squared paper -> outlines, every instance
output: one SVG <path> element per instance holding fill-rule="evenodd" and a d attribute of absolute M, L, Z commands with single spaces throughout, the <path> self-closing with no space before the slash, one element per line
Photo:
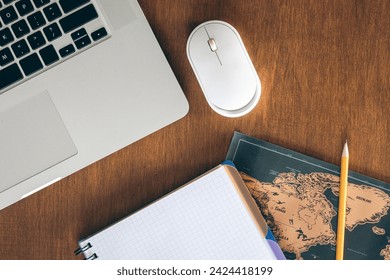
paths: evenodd
<path fill-rule="evenodd" d="M 275 259 L 274 255 L 263 235 L 259 230 L 224 167 L 220 166 L 212 171 L 117 223 L 81 242 L 79 246 L 84 247 L 89 241 L 93 247 L 85 253 L 86 258 L 95 253 L 99 259 L 148 259 L 152 260 L 175 259 Z"/>

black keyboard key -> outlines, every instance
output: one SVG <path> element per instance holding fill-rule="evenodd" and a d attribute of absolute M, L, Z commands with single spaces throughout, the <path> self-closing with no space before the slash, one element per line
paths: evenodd
<path fill-rule="evenodd" d="M 90 1 L 88 0 L 60 0 L 59 2 L 64 12 L 67 13 L 79 7 L 88 2 Z"/>
<path fill-rule="evenodd" d="M 0 16 L 4 24 L 7 24 L 14 21 L 18 18 L 16 11 L 13 6 L 9 6 L 0 11 Z"/>
<path fill-rule="evenodd" d="M 86 23 L 98 17 L 98 15 L 93 5 L 91 4 L 87 6 L 65 17 L 59 21 L 62 28 L 65 33 L 67 33 L 75 29 L 80 27 Z"/>
<path fill-rule="evenodd" d="M 46 42 L 46 41 L 43 35 L 40 31 L 38 31 L 27 37 L 27 39 L 32 49 L 34 50 L 38 48 L 43 46 Z"/>
<path fill-rule="evenodd" d="M 57 23 L 54 23 L 44 28 L 43 30 L 48 41 L 50 42 L 58 38 L 62 35 L 62 33 Z"/>
<path fill-rule="evenodd" d="M 6 48 L 0 51 L 0 66 L 4 66 L 9 63 L 15 60 L 9 48 Z"/>
<path fill-rule="evenodd" d="M 50 22 L 58 18 L 62 15 L 62 11 L 61 13 L 59 6 L 55 3 L 52 4 L 48 6 L 43 9 L 44 13 L 46 16 L 46 17 Z"/>
<path fill-rule="evenodd" d="M 21 57 L 29 53 L 30 51 L 29 47 L 28 47 L 27 43 L 24 39 L 22 40 L 17 42 L 12 45 L 11 46 L 12 49 L 14 53 L 17 58 Z"/>
<path fill-rule="evenodd" d="M 59 52 L 61 57 L 64 58 L 68 56 L 69 55 L 70 55 L 75 52 L 75 47 L 71 44 L 66 46 L 65 47 L 60 49 Z"/>
<path fill-rule="evenodd" d="M 11 3 L 16 0 L 3 0 L 4 4 L 6 5 Z"/>
<path fill-rule="evenodd" d="M 27 19 L 31 26 L 33 30 L 37 29 L 46 24 L 46 20 L 44 19 L 43 14 L 39 11 L 27 17 Z"/>
<path fill-rule="evenodd" d="M 59 57 L 53 45 L 50 45 L 44 48 L 39 51 L 40 54 L 42 59 L 46 66 L 50 65 L 59 60 Z"/>
<path fill-rule="evenodd" d="M 9 28 L 4 28 L 6 29 L 0 30 L 0 46 L 4 46 L 8 44 L 13 41 L 14 41 L 14 38 Z"/>
<path fill-rule="evenodd" d="M 19 38 L 29 33 L 30 32 L 30 28 L 28 27 L 27 22 L 23 19 L 15 23 L 11 26 L 14 33 L 17 38 Z"/>
<path fill-rule="evenodd" d="M 18 65 L 16 63 L 11 65 L 6 68 L 0 70 L 0 90 L 4 89 L 5 88 L 10 85 L 11 85 L 20 80 L 23 79 L 23 75 Z"/>
<path fill-rule="evenodd" d="M 20 15 L 21 16 L 22 16 L 26 15 L 34 10 L 34 8 L 30 0 L 19 0 L 15 5 Z"/>
<path fill-rule="evenodd" d="M 87 33 L 85 29 L 86 28 L 82 28 L 72 33 L 71 36 L 74 41 L 78 39 L 87 35 Z"/>
<path fill-rule="evenodd" d="M 51 1 L 49 0 L 33 0 L 36 7 L 38 8 L 43 6 L 49 3 Z"/>
<path fill-rule="evenodd" d="M 91 34 L 92 39 L 95 41 L 99 40 L 104 37 L 108 35 L 107 30 L 103 27 L 95 31 Z"/>
<path fill-rule="evenodd" d="M 85 36 L 75 41 L 74 42 L 77 48 L 77 49 L 81 49 L 91 44 L 91 40 L 88 35 L 86 36 Z"/>
<path fill-rule="evenodd" d="M 39 57 L 35 52 L 27 57 L 21 60 L 20 59 L 20 64 L 25 75 L 28 76 L 42 69 L 43 67 L 43 65 Z"/>

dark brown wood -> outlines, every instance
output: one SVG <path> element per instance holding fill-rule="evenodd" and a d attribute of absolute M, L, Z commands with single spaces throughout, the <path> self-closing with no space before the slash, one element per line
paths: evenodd
<path fill-rule="evenodd" d="M 186 117 L 41 191 L 5 209 L 0 211 L 0 259 L 79 259 L 72 255 L 79 239 L 91 234 L 142 207 L 197 176 L 224 160 L 233 132 L 237 130 L 262 139 L 339 165 L 343 144 L 348 139 L 350 154 L 350 169 L 390 183 L 390 1 L 348 0 L 331 1 L 211 0 L 139 0 L 141 6 L 189 101 L 190 111 Z M 186 41 L 193 28 L 204 21 L 213 19 L 225 20 L 237 28 L 240 34 L 262 82 L 262 95 L 259 105 L 248 115 L 235 119 L 224 118 L 213 112 L 207 104 L 186 57 Z"/>

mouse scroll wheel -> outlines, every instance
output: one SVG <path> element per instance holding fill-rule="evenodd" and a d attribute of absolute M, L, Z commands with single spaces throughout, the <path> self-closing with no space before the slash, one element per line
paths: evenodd
<path fill-rule="evenodd" d="M 217 45 L 214 39 L 212 38 L 211 38 L 208 40 L 208 44 L 212 52 L 216 52 L 218 49 Z"/>

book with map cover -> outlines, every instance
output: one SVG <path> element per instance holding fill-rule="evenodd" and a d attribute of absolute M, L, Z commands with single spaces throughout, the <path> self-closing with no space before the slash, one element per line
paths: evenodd
<path fill-rule="evenodd" d="M 336 242 L 339 178 L 340 167 L 240 133 L 235 132 L 226 158 L 234 163 L 261 211 L 287 259 L 335 259 L 335 246 Z M 390 260 L 390 216 L 389 212 L 390 202 L 390 184 L 382 182 L 355 172 L 349 171 L 348 186 L 344 259 L 382 259 Z"/>

